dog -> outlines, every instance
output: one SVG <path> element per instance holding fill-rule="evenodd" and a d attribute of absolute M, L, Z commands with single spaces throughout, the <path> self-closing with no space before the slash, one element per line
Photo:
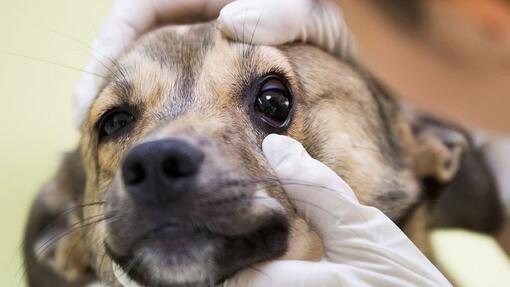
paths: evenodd
<path fill-rule="evenodd" d="M 167 26 L 149 33 L 136 42 L 124 55 L 110 64 L 110 73 L 94 101 L 82 126 L 79 148 L 66 155 L 56 176 L 42 188 L 31 209 L 24 240 L 25 269 L 30 286 L 81 286 L 97 280 L 105 285 L 119 286 L 116 267 L 142 286 L 210 286 L 227 279 L 240 270 L 262 261 L 280 258 L 318 261 L 322 254 L 321 240 L 296 213 L 285 193 L 285 179 L 277 179 L 262 153 L 261 144 L 266 134 L 277 133 L 290 136 L 302 143 L 310 155 L 330 167 L 350 185 L 363 204 L 377 207 L 401 227 L 424 253 L 430 256 L 427 232 L 436 227 L 458 227 L 494 234 L 501 228 L 504 217 L 494 178 L 481 152 L 464 129 L 421 113 L 399 103 L 372 77 L 355 63 L 344 62 L 315 47 L 297 43 L 278 47 L 258 46 L 234 42 L 224 37 L 212 22 L 185 26 Z M 318 185 L 314 192 L 322 192 Z"/>

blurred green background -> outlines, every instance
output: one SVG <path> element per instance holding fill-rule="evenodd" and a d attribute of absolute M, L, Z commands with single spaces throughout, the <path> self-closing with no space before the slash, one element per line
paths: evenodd
<path fill-rule="evenodd" d="M 75 147 L 78 139 L 72 123 L 72 89 L 81 74 L 73 68 L 83 68 L 89 57 L 88 45 L 96 36 L 100 26 L 111 4 L 112 0 L 0 0 L 0 179 L 0 225 L 1 229 L 0 246 L 0 286 L 23 286 L 22 264 L 19 256 L 22 231 L 30 203 L 39 187 L 53 174 L 63 153 Z M 465 286 L 510 286 L 510 263 L 490 239 L 478 236 L 468 236 L 464 233 L 453 231 L 436 233 L 434 239 L 437 254 L 442 254 L 441 262 L 447 266 Z"/>
<path fill-rule="evenodd" d="M 54 172 L 63 153 L 75 147 L 78 139 L 72 123 L 72 97 L 73 87 L 80 76 L 80 72 L 48 62 L 52 62 L 72 67 L 80 68 L 84 67 L 89 57 L 89 50 L 86 43 L 90 43 L 95 38 L 112 2 L 104 0 L 0 0 L 0 175 L 0 274 L 0 287 L 23 286 L 21 262 L 19 256 L 22 231 L 30 203 L 37 190 Z"/>

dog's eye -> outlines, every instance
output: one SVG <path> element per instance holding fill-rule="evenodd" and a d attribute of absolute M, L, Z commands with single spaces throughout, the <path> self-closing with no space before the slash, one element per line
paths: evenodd
<path fill-rule="evenodd" d="M 261 88 L 257 96 L 255 106 L 256 111 L 261 115 L 261 119 L 272 127 L 278 128 L 282 128 L 286 126 L 290 119 L 292 100 L 292 95 L 286 84 L 278 77 L 274 76 L 270 76 L 264 80 Z"/>
<path fill-rule="evenodd" d="M 97 125 L 100 135 L 100 139 L 110 136 L 118 132 L 126 127 L 131 124 L 134 120 L 134 116 L 130 113 L 124 110 L 116 109 L 112 109 L 102 116 Z"/>

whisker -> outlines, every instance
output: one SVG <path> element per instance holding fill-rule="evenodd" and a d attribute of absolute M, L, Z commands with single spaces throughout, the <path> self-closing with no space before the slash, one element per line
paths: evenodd
<path fill-rule="evenodd" d="M 46 226 L 44 228 L 42 232 L 48 231 L 50 229 L 56 225 L 62 219 L 67 215 L 77 210 L 82 209 L 89 207 L 101 205 L 106 204 L 106 201 L 96 201 L 98 202 L 93 202 L 76 205 L 70 207 L 64 210 L 60 213 L 57 216 L 53 221 Z"/>
<path fill-rule="evenodd" d="M 39 62 L 44 63 L 51 64 L 59 67 L 68 69 L 80 72 L 85 73 L 101 78 L 105 79 L 107 77 L 105 76 L 100 74 L 87 71 L 83 69 L 72 66 L 66 65 L 48 60 L 20 54 L 7 51 L 0 50 L 0 52 L 9 55 L 22 58 L 28 59 Z"/>
<path fill-rule="evenodd" d="M 255 34 L 260 23 L 261 18 L 263 15 L 267 6 L 267 4 L 266 2 L 258 18 L 255 26 L 252 33 L 250 40 L 250 45 L 253 45 L 253 42 Z"/>
<path fill-rule="evenodd" d="M 95 215 L 81 221 L 70 226 L 67 230 L 56 235 L 49 239 L 39 247 L 39 250 L 35 251 L 36 257 L 44 253 L 49 248 L 54 244 L 63 238 L 73 233 L 82 229 L 104 221 L 106 219 L 111 218 L 102 214 L 98 214 L 100 215 Z M 97 219 L 89 222 L 84 223 L 85 221 L 92 220 L 90 219 Z"/>

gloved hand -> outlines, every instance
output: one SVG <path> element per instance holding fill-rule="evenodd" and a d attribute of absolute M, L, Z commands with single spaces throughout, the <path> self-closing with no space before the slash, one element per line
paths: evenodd
<path fill-rule="evenodd" d="M 342 58 L 352 58 L 354 50 L 354 44 L 339 6 L 328 0 L 237 0 L 225 6 L 221 11 L 218 20 L 221 30 L 230 37 L 236 40 L 255 44 L 272 45 L 279 45 L 299 41 L 315 45 Z"/>
<path fill-rule="evenodd" d="M 414 245 L 392 221 L 376 208 L 361 205 L 350 187 L 328 167 L 309 156 L 301 144 L 290 138 L 277 135 L 270 135 L 263 141 L 263 150 L 267 159 L 279 178 L 289 197 L 294 203 L 300 216 L 307 221 L 323 240 L 325 256 L 321 262 L 312 262 L 285 260 L 268 262 L 257 266 L 258 270 L 250 269 L 244 270 L 226 282 L 223 286 L 247 286 L 251 287 L 290 286 L 332 286 L 452 286 L 445 278 Z"/>
<path fill-rule="evenodd" d="M 326 0 L 239 0 L 226 6 L 222 11 L 218 20 L 220 28 L 228 35 L 235 39 L 257 44 L 277 45 L 295 41 L 307 42 L 321 47 L 342 57 L 350 57 L 352 53 L 352 42 L 340 11 L 338 7 Z M 106 74 L 113 61 L 117 59 L 130 45 L 144 33 L 154 28 L 167 24 L 210 20 L 218 16 L 222 8 L 233 0 L 152 0 L 148 1 L 132 0 L 117 0 L 92 47 L 92 57 L 74 91 L 74 114 L 75 124 L 79 127 L 83 121 L 93 99 L 97 94 L 104 78 L 100 76 Z"/>

